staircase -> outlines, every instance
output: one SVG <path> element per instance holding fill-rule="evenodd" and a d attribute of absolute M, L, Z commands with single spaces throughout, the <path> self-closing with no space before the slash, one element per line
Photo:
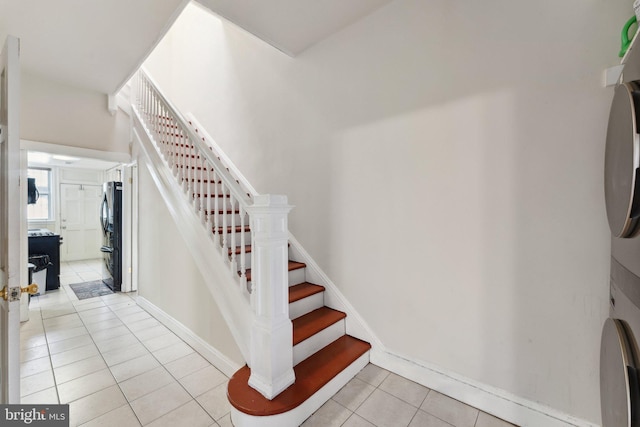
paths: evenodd
<path fill-rule="evenodd" d="M 307 282 L 306 263 L 295 260 L 287 242 L 286 215 L 290 209 L 284 196 L 258 195 L 239 173 L 195 120 L 186 120 L 161 93 L 152 79 L 141 71 L 134 86 L 136 100 L 133 104 L 134 128 L 145 134 L 139 141 L 149 160 L 146 166 L 159 177 L 156 181 L 169 204 L 181 204 L 169 211 L 184 212 L 184 203 L 175 202 L 182 197 L 189 206 L 189 215 L 202 225 L 200 239 L 215 247 L 218 253 L 196 252 L 201 257 L 219 257 L 197 265 L 223 261 L 233 273 L 223 292 L 212 291 L 247 362 L 229 381 L 228 398 L 232 408 L 232 420 L 235 426 L 298 426 L 341 388 L 369 362 L 370 344 L 346 334 L 346 313 L 325 306 L 325 286 Z M 252 308 L 238 307 L 241 302 Z"/>

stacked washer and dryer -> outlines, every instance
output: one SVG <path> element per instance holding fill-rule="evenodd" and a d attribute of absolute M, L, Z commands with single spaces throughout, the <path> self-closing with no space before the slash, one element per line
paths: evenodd
<path fill-rule="evenodd" d="M 616 87 L 611 107 L 607 132 L 605 159 L 605 195 L 607 215 L 612 235 L 611 248 L 610 300 L 610 316 L 604 324 L 601 341 L 600 382 L 602 421 L 603 427 L 640 427 L 640 352 L 637 345 L 640 335 L 640 45 L 627 52 L 620 82 Z"/>

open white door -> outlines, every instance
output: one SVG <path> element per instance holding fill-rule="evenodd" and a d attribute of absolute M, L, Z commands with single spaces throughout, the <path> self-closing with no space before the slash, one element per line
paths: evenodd
<path fill-rule="evenodd" d="M 20 369 L 19 334 L 21 285 L 27 285 L 22 281 L 26 274 L 26 260 L 21 260 L 20 242 L 21 228 L 25 223 L 21 207 L 20 178 L 20 147 L 19 126 L 20 96 L 19 39 L 8 35 L 0 57 L 0 289 L 6 289 L 0 302 L 0 403 L 20 404 Z"/>

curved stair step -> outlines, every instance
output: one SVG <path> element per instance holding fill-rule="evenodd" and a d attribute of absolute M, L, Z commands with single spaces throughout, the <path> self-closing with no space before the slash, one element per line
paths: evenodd
<path fill-rule="evenodd" d="M 370 350 L 370 344 L 350 336 L 344 335 L 294 367 L 296 382 L 272 400 L 268 400 L 257 391 L 248 385 L 250 373 L 250 368 L 246 366 L 242 368 L 233 375 L 228 384 L 228 399 L 233 407 L 244 414 L 262 417 L 285 413 L 298 407 L 354 362 Z"/>

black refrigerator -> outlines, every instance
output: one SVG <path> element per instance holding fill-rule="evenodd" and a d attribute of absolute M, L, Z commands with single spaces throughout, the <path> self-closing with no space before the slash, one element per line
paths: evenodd
<path fill-rule="evenodd" d="M 122 279 L 122 182 L 112 181 L 103 184 L 103 198 L 100 210 L 100 220 L 103 232 L 103 244 L 101 248 L 103 255 L 103 259 L 102 278 L 104 283 L 114 291 L 121 291 Z"/>

